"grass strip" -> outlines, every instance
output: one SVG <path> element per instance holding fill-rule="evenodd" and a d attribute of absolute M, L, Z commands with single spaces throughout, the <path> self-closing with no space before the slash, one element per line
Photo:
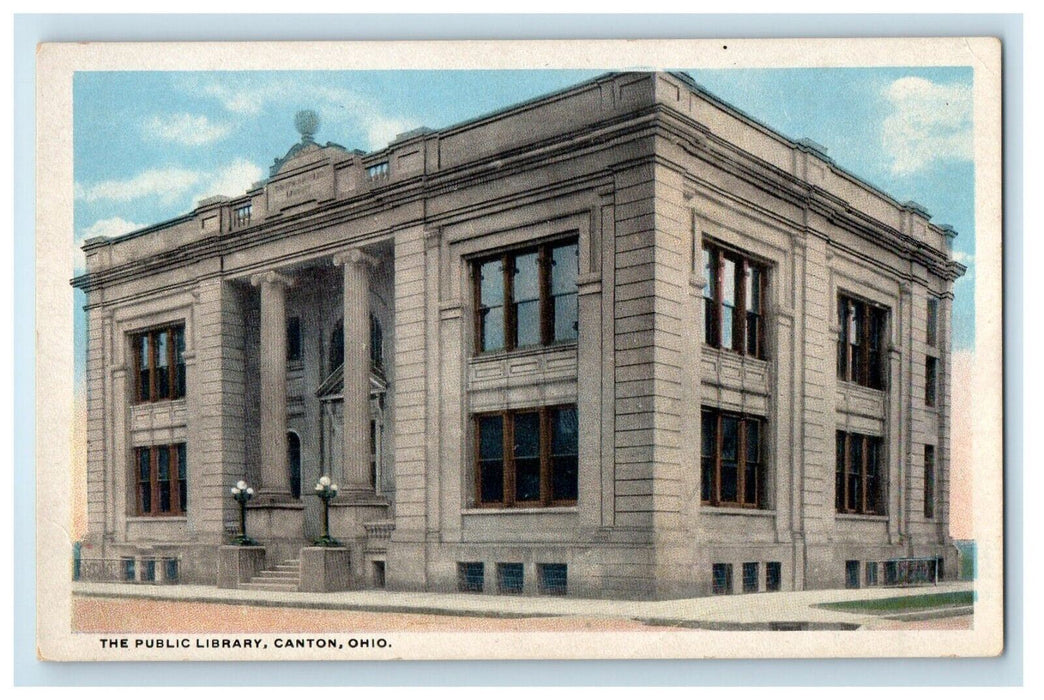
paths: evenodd
<path fill-rule="evenodd" d="M 936 593 L 875 599 L 826 603 L 818 604 L 814 607 L 845 612 L 876 614 L 889 614 L 889 613 L 973 605 L 974 601 L 974 591 L 958 591 L 955 592 Z"/>

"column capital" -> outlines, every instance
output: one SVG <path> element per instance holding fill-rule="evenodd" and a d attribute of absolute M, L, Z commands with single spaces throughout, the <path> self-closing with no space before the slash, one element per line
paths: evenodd
<path fill-rule="evenodd" d="M 379 264 L 377 259 L 358 248 L 352 248 L 350 249 L 341 251 L 333 255 L 333 263 L 337 266 L 343 266 L 348 264 L 359 265 L 367 265 L 375 269 Z"/>
<path fill-rule="evenodd" d="M 286 287 L 293 286 L 293 279 L 274 270 L 270 270 L 265 272 L 255 274 L 251 276 L 251 285 L 258 287 L 265 283 L 274 284 L 280 284 Z"/>

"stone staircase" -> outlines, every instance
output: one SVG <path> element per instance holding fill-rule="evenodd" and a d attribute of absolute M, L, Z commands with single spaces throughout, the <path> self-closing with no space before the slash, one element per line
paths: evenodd
<path fill-rule="evenodd" d="M 281 563 L 272 568 L 263 571 L 248 582 L 240 585 L 240 588 L 248 590 L 281 591 L 298 591 L 300 586 L 300 559 L 293 559 Z"/>

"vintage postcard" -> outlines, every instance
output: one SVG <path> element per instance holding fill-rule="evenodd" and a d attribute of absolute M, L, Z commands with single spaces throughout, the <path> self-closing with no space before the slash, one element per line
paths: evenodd
<path fill-rule="evenodd" d="M 949 656 L 991 656 L 1003 651 L 1001 312 L 1001 45 L 992 38 L 919 39 L 183 44 L 42 44 L 37 52 L 37 413 L 37 490 L 38 654 L 45 660 L 292 660 Z"/>

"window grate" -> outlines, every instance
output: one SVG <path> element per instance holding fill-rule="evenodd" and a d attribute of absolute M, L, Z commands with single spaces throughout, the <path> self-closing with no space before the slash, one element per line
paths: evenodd
<path fill-rule="evenodd" d="M 538 564 L 539 593 L 543 595 L 566 595 L 568 588 L 567 564 Z"/>
<path fill-rule="evenodd" d="M 458 590 L 461 592 L 482 592 L 484 588 L 484 564 L 481 562 L 458 562 Z"/>

